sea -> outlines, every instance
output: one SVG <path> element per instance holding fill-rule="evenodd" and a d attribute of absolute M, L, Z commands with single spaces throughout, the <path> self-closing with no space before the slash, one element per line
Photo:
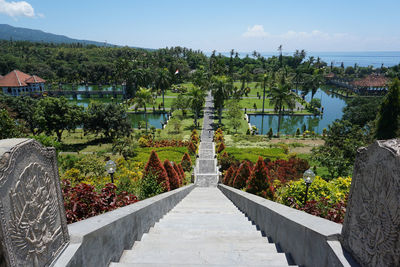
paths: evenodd
<path fill-rule="evenodd" d="M 375 68 L 381 67 L 382 65 L 386 67 L 391 67 L 400 64 L 400 51 L 385 51 L 383 52 L 307 52 L 306 58 L 313 56 L 316 60 L 319 56 L 322 61 L 326 62 L 329 66 L 332 62 L 334 66 L 341 66 L 342 62 L 345 67 L 349 66 L 353 66 L 356 64 L 359 66 L 366 67 L 371 66 Z M 260 54 L 266 58 L 279 55 L 279 52 L 260 52 Z M 242 58 L 247 56 L 252 57 L 252 52 L 240 52 L 238 56 Z M 294 52 L 282 52 L 286 56 L 293 55 Z M 230 56 L 230 52 L 221 52 L 221 54 L 228 57 Z M 207 52 L 206 55 L 210 56 L 212 52 Z"/>

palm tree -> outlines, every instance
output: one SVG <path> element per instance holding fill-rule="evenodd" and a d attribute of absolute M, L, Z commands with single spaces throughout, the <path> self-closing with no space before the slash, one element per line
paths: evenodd
<path fill-rule="evenodd" d="M 270 101 L 274 106 L 275 111 L 278 111 L 278 124 L 277 135 L 279 136 L 282 112 L 285 105 L 286 106 L 292 110 L 295 108 L 295 97 L 296 97 L 292 91 L 291 90 L 291 82 L 287 79 L 285 75 L 281 74 L 281 76 L 278 82 L 273 86 L 271 88 L 268 96 L 270 97 Z"/>
<path fill-rule="evenodd" d="M 320 87 L 324 81 L 324 79 L 322 75 L 317 72 L 311 75 L 308 75 L 305 80 L 304 85 L 303 91 L 304 91 L 303 95 L 304 95 L 311 91 L 311 98 L 312 100 L 314 96 L 317 91 Z"/>
<path fill-rule="evenodd" d="M 194 123 L 196 129 L 197 127 L 197 121 L 201 111 L 205 102 L 205 91 L 196 86 L 192 87 L 194 88 L 191 88 L 187 95 L 188 97 L 188 104 L 194 115 Z"/>
<path fill-rule="evenodd" d="M 222 78 L 223 79 L 215 79 L 212 84 L 212 92 L 214 99 L 214 105 L 218 110 L 219 122 L 220 126 L 222 122 L 222 110 L 224 106 L 224 101 L 228 99 L 231 92 L 233 88 L 233 84 L 232 82 Z"/>
<path fill-rule="evenodd" d="M 167 90 L 170 86 L 170 76 L 168 71 L 165 67 L 164 69 L 160 69 L 158 72 L 158 76 L 156 82 L 157 88 L 161 89 L 162 93 L 163 107 L 164 112 L 165 110 L 164 97 L 165 90 Z"/>
<path fill-rule="evenodd" d="M 150 89 L 148 89 L 141 87 L 138 92 L 137 92 L 133 101 L 137 106 L 139 108 L 143 107 L 145 112 L 146 129 L 146 133 L 148 128 L 147 113 L 146 104 L 153 104 L 154 100 L 153 96 Z"/>

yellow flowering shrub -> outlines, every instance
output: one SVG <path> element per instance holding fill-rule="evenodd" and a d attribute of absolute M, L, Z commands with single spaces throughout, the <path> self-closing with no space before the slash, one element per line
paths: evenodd
<path fill-rule="evenodd" d="M 328 182 L 324 180 L 320 177 L 316 176 L 314 181 L 309 187 L 307 200 L 310 201 L 312 200 L 319 201 L 321 197 L 328 199 L 330 203 L 337 203 L 344 200 L 346 196 L 349 192 L 351 183 L 351 177 L 341 177 L 332 180 Z M 285 185 L 279 188 L 279 183 L 275 182 L 278 188 L 276 192 L 277 197 L 277 201 L 286 205 L 288 205 L 291 203 L 287 199 L 292 198 L 298 204 L 302 204 L 304 200 L 306 187 L 305 183 L 303 179 L 298 180 L 290 181 Z"/>

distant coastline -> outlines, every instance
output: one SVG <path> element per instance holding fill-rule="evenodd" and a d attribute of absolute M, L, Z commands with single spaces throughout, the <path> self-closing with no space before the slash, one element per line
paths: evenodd
<path fill-rule="evenodd" d="M 389 67 L 400 64 L 400 51 L 386 51 L 356 52 L 310 52 L 306 51 L 307 53 L 307 57 L 314 56 L 315 58 L 320 57 L 322 61 L 326 62 L 329 66 L 332 61 L 334 66 L 340 66 L 342 62 L 345 67 L 349 66 L 353 66 L 356 64 L 363 67 L 372 66 L 376 68 L 384 64 L 385 67 Z M 259 52 L 262 56 L 267 57 L 277 56 L 280 54 L 277 52 Z M 252 56 L 252 52 L 239 52 L 239 57 L 243 58 L 247 55 Z M 217 52 L 217 54 L 220 53 L 225 56 L 229 57 L 231 52 Z M 294 52 L 283 52 L 283 55 L 293 55 Z M 207 56 L 211 56 L 211 52 L 204 52 Z"/>

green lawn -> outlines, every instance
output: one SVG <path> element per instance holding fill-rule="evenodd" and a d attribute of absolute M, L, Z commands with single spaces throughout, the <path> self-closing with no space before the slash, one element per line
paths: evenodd
<path fill-rule="evenodd" d="M 166 127 L 162 130 L 160 136 L 156 137 L 159 139 L 167 139 L 188 140 L 190 137 L 190 135 L 194 127 L 194 122 L 193 115 L 192 113 L 188 111 L 186 115 L 187 116 L 183 116 L 181 110 L 177 110 L 173 112 L 173 118 L 177 118 L 180 122 L 181 126 L 179 131 L 174 130 L 174 126 L 172 123 L 168 123 Z M 203 118 L 199 118 L 198 120 L 199 124 L 199 128 L 198 130 L 199 134 L 201 132 L 201 128 L 203 124 Z"/>
<path fill-rule="evenodd" d="M 154 104 L 147 104 L 146 107 L 148 108 L 152 108 L 153 106 L 157 109 L 156 110 L 158 109 L 158 105 L 161 104 L 162 104 L 163 100 L 162 101 L 162 96 L 160 96 L 156 98 Z M 174 98 L 164 98 L 165 109 L 166 108 L 171 108 L 172 104 L 174 100 Z"/>
<path fill-rule="evenodd" d="M 241 118 L 241 123 L 240 127 L 236 131 L 231 127 L 229 119 L 226 116 L 226 111 L 223 111 L 222 115 L 222 119 L 221 122 L 225 129 L 229 129 L 230 130 L 225 130 L 227 134 L 246 134 L 248 128 L 248 124 L 246 120 L 244 118 L 244 113 L 245 112 L 241 111 L 241 115 L 242 119 Z M 217 125 L 219 121 L 217 115 L 214 121 Z"/>
<path fill-rule="evenodd" d="M 258 160 L 259 156 L 273 160 L 280 159 L 287 159 L 287 155 L 284 153 L 283 149 L 274 147 L 272 148 L 267 148 L 251 147 L 247 148 L 239 147 L 228 147 L 225 149 L 227 153 L 233 156 L 237 159 L 241 161 L 242 160 L 249 160 L 255 163 Z"/>
<path fill-rule="evenodd" d="M 261 99 L 254 99 L 244 98 L 239 101 L 240 106 L 243 108 L 252 109 L 254 108 L 254 104 L 256 104 L 257 108 L 258 109 L 262 110 L 262 106 L 263 100 Z M 270 104 L 269 99 L 265 99 L 264 109 L 273 109 L 274 107 Z"/>
<path fill-rule="evenodd" d="M 139 147 L 137 150 L 137 156 L 133 158 L 134 160 L 146 163 L 148 161 L 150 154 L 152 150 L 155 150 L 160 160 L 163 162 L 167 159 L 174 162 L 180 163 L 183 156 L 185 152 L 189 152 L 188 151 L 186 147 L 165 147 L 159 148 L 143 147 L 145 148 Z"/>
<path fill-rule="evenodd" d="M 248 96 L 257 96 L 257 91 L 262 97 L 263 93 L 263 88 L 260 88 L 260 85 L 257 89 L 256 87 L 255 89 L 257 82 L 250 82 L 244 86 L 248 86 L 251 90 Z M 241 88 L 242 84 L 243 83 L 239 81 L 235 81 L 237 82 L 234 82 L 234 86 L 240 88 Z"/>

